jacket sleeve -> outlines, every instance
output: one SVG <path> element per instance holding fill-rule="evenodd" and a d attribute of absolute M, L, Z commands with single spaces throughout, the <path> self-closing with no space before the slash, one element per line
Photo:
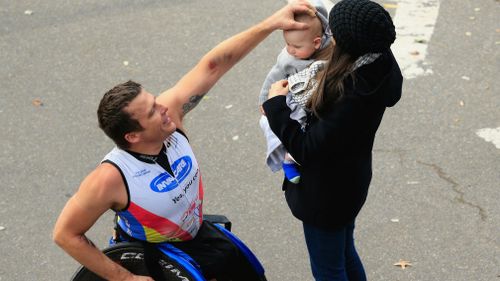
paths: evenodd
<path fill-rule="evenodd" d="M 363 130 L 363 126 L 359 124 L 360 120 L 359 115 L 362 115 L 363 109 L 363 104 L 358 97 L 346 97 L 320 119 L 309 125 L 305 132 L 301 130 L 300 125 L 297 121 L 290 119 L 290 109 L 286 106 L 286 96 L 276 96 L 264 103 L 263 107 L 269 121 L 270 127 L 296 161 L 302 165 L 307 165 L 311 161 L 315 161 L 319 158 L 328 157 L 331 153 L 345 149 L 346 142 L 355 140 L 355 131 Z"/>

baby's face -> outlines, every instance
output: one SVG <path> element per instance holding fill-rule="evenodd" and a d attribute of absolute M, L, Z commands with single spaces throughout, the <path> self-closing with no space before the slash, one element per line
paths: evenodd
<path fill-rule="evenodd" d="M 288 53 L 298 59 L 306 59 L 310 58 L 319 47 L 321 42 L 321 38 L 313 35 L 307 30 L 292 30 L 288 31 L 284 31 L 283 33 L 286 44 L 286 48 Z"/>

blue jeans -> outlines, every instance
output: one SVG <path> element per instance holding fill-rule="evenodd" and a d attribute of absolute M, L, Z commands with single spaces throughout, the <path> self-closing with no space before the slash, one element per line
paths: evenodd
<path fill-rule="evenodd" d="M 332 230 L 326 230 L 304 223 L 303 224 L 305 238 L 309 254 L 312 272 L 316 281 L 366 281 L 366 276 L 363 266 L 355 248 L 353 236 L 354 226 L 354 221 L 340 229 Z"/>

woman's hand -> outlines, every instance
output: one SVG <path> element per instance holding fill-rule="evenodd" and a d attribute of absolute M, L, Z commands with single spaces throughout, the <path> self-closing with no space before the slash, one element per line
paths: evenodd
<path fill-rule="evenodd" d="M 309 27 L 309 25 L 305 23 L 298 22 L 294 20 L 294 14 L 302 14 L 306 13 L 314 17 L 316 16 L 315 9 L 308 1 L 304 0 L 295 0 L 278 11 L 267 19 L 269 26 L 273 29 L 279 29 L 284 30 L 297 29 L 301 30 Z"/>
<path fill-rule="evenodd" d="M 288 81 L 286 80 L 281 80 L 272 84 L 268 94 L 268 99 L 270 99 L 273 97 L 280 95 L 287 95 L 288 91 Z"/>

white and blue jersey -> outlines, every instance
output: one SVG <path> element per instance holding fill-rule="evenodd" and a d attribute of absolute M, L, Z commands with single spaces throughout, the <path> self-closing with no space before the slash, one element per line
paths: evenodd
<path fill-rule="evenodd" d="M 198 164 L 187 139 L 180 131 L 176 131 L 164 141 L 165 149 L 161 153 L 165 153 L 171 171 L 167 171 L 155 161 L 155 157 L 138 157 L 129 152 L 116 147 L 106 155 L 102 162 L 112 163 L 121 172 L 129 197 L 128 206 L 123 210 L 117 211 L 119 225 L 127 234 L 136 239 L 156 243 L 170 241 L 183 241 L 190 240 L 197 234 L 202 222 L 203 187 Z"/>

